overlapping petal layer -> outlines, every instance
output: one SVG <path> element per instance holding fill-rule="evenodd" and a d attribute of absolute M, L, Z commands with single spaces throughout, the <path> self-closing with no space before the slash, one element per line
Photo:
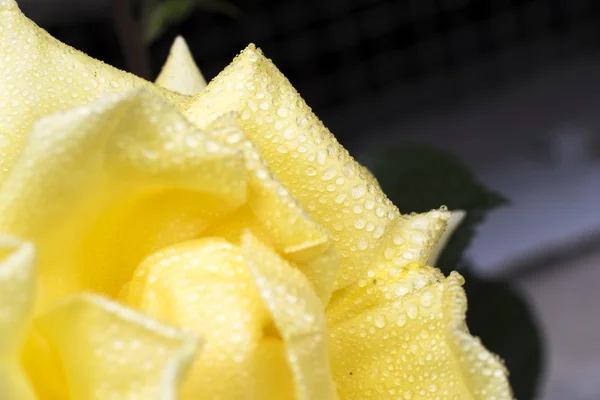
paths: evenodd
<path fill-rule="evenodd" d="M 296 399 L 301 400 L 319 399 L 328 400 L 337 399 L 335 385 L 330 374 L 327 344 L 325 316 L 322 303 L 313 290 L 309 281 L 301 272 L 280 258 L 276 253 L 247 233 L 243 236 L 242 247 L 245 261 L 249 267 L 260 294 L 270 313 L 275 326 L 285 342 L 289 361 L 294 378 Z"/>
<path fill-rule="evenodd" d="M 450 361 L 423 365 L 419 386 L 409 382 L 401 386 L 393 381 L 415 367 L 409 363 L 403 364 L 396 359 L 390 365 L 390 361 L 397 353 L 398 341 L 376 350 L 369 340 L 380 340 L 376 330 L 364 330 L 356 336 L 344 329 L 334 329 L 359 320 L 373 321 L 375 311 L 394 303 L 399 308 L 389 310 L 389 317 L 396 321 L 406 318 L 407 311 L 398 305 L 404 295 L 414 296 L 418 291 L 439 286 L 443 279 L 438 270 L 424 266 L 430 259 L 435 262 L 440 248 L 435 246 L 442 238 L 450 213 L 443 209 L 420 215 L 401 216 L 385 197 L 374 179 L 352 160 L 317 119 L 283 75 L 257 50 L 250 45 L 196 98 L 187 115 L 200 126 L 207 125 L 224 110 L 233 109 L 240 115 L 240 123 L 249 139 L 258 147 L 276 176 L 288 186 L 314 218 L 328 228 L 342 261 L 332 301 L 327 309 L 329 323 L 334 330 L 330 339 L 332 360 L 345 360 L 352 364 L 351 357 L 347 357 L 362 340 L 365 346 L 357 364 L 378 378 L 373 380 L 359 374 L 350 382 L 358 382 L 340 391 L 341 398 L 362 398 L 387 387 L 383 399 L 405 388 L 406 396 L 424 397 L 450 394 L 481 398 L 498 393 L 498 398 L 511 398 L 503 367 L 482 347 L 472 347 L 479 357 L 493 360 L 490 370 L 498 376 L 489 384 L 481 374 L 463 384 L 464 362 L 453 363 L 453 358 L 463 359 L 464 347 L 457 347 L 451 334 L 440 346 L 440 357 L 449 357 Z M 439 392 L 436 388 L 437 375 L 426 373 L 429 367 L 445 375 L 444 385 L 456 386 L 457 391 Z M 446 296 L 442 305 L 447 315 L 457 309 L 458 300 Z M 452 329 L 439 320 L 435 330 L 444 338 Z M 336 381 L 345 377 L 339 372 L 346 369 L 335 362 L 334 367 Z M 396 375 L 382 374 L 381 366 L 397 367 Z M 423 346 L 414 353 L 419 360 L 428 357 Z M 406 322 L 408 331 L 420 329 L 419 322 Z M 420 392 L 423 385 L 428 387 L 429 392 Z M 453 318 L 464 319 L 464 313 Z"/>
<path fill-rule="evenodd" d="M 332 246 L 326 230 L 308 215 L 289 190 L 272 175 L 256 146 L 248 139 L 239 125 L 237 113 L 233 112 L 221 116 L 210 124 L 208 131 L 212 138 L 228 145 L 234 146 L 243 152 L 248 172 L 249 193 L 247 206 L 250 211 L 242 210 L 217 223 L 211 233 L 227 238 L 233 242 L 237 242 L 245 230 L 252 228 L 253 233 L 296 264 L 309 279 L 323 303 L 327 304 L 332 292 L 339 265 L 338 254 Z"/>
<path fill-rule="evenodd" d="M 506 371 L 502 363 L 469 334 L 465 323 L 466 301 L 462 287 L 462 278 L 456 273 L 445 279 L 438 269 L 425 266 L 444 231 L 445 222 L 450 216 L 447 211 L 434 211 L 427 213 L 401 217 L 397 222 L 391 240 L 383 246 L 384 250 L 367 274 L 367 279 L 359 281 L 358 287 L 348 288 L 335 295 L 327 310 L 330 333 L 329 345 L 333 371 L 341 399 L 386 399 L 391 398 L 422 399 L 512 399 L 512 394 L 506 378 Z"/>
<path fill-rule="evenodd" d="M 134 91 L 118 95 L 110 95 L 90 105 L 45 117 L 36 124 L 18 161 L 0 190 L 0 230 L 36 241 L 39 251 L 40 305 L 44 307 L 65 296 L 83 290 L 91 290 L 115 296 L 141 260 L 147 255 L 163 247 L 199 236 L 213 221 L 245 203 L 247 196 L 245 167 L 242 154 L 237 150 L 212 140 L 185 120 L 168 104 L 144 91 Z"/>
<path fill-rule="evenodd" d="M 241 247 L 219 238 L 206 238 L 181 244 L 152 255 L 141 264 L 123 296 L 126 302 L 159 319 L 190 330 L 204 333 L 206 343 L 183 388 L 183 398 L 230 399 L 275 399 L 294 398 L 294 392 L 299 399 L 334 399 L 334 388 L 328 365 L 324 311 L 310 284 L 300 272 L 248 233 Z"/>
<path fill-rule="evenodd" d="M 454 399 L 458 400 L 479 399 L 513 399 L 506 378 L 506 371 L 501 361 L 485 349 L 478 340 L 470 335 L 465 325 L 466 300 L 462 286 L 462 278 L 454 272 L 447 278 L 438 277 L 439 281 L 419 288 L 413 287 L 407 292 L 401 289 L 407 280 L 421 279 L 419 275 L 429 275 L 433 272 L 416 266 L 403 272 L 397 279 L 382 282 L 377 290 L 392 295 L 390 299 L 379 302 L 371 308 L 330 327 L 330 350 L 333 372 L 342 399 L 385 399 L 394 398 L 417 399 Z"/>
<path fill-rule="evenodd" d="M 327 309 L 327 313 L 330 324 L 336 324 L 344 320 L 350 319 L 380 303 L 384 303 L 398 296 L 437 282 L 441 275 L 438 270 L 431 268 L 422 268 L 430 257 L 435 244 L 443 234 L 446 222 L 450 216 L 450 212 L 443 210 L 435 210 L 421 214 L 403 215 L 396 220 L 390 230 L 390 234 L 382 244 L 379 253 L 366 272 L 356 285 L 337 291 Z M 381 284 L 394 282 L 393 286 L 385 287 Z"/>
<path fill-rule="evenodd" d="M 41 335 L 45 338 L 59 363 L 55 368 L 62 368 L 67 379 L 64 392 L 55 398 L 102 400 L 109 399 L 149 399 L 172 400 L 179 398 L 179 388 L 187 370 L 195 355 L 197 340 L 194 336 L 164 325 L 104 298 L 91 295 L 80 295 L 62 303 L 36 320 L 36 326 Z M 48 398 L 48 393 L 40 393 L 40 398 Z"/>
<path fill-rule="evenodd" d="M 231 110 L 238 113 L 241 126 L 249 140 L 256 146 L 274 174 L 296 197 L 312 217 L 328 229 L 335 248 L 341 256 L 341 268 L 336 280 L 336 290 L 356 283 L 366 272 L 391 223 L 399 216 L 399 212 L 381 191 L 371 174 L 357 163 L 322 124 L 289 82 L 259 50 L 250 44 L 227 68 L 211 81 L 205 90 L 197 95 L 187 112 L 188 117 L 200 126 L 206 126 L 224 112 Z"/>
<path fill-rule="evenodd" d="M 40 399 L 55 398 L 94 399 L 123 398 L 144 400 L 149 399 L 175 399 L 187 366 L 194 357 L 197 345 L 196 337 L 158 323 L 149 318 L 101 297 L 88 295 L 78 295 L 32 321 L 35 286 L 36 253 L 33 244 L 3 235 L 0 239 L 1 258 L 0 263 L 0 399 Z M 49 383 L 48 378 L 58 380 Z M 44 365 L 47 369 L 39 370 Z"/>
<path fill-rule="evenodd" d="M 136 88 L 142 87 L 178 105 L 188 101 L 187 96 L 171 92 L 156 86 L 140 78 L 107 65 L 84 54 L 58 41 L 22 14 L 14 0 L 3 0 L 0 4 L 0 91 L 0 184 L 4 181 L 6 174 L 19 154 L 34 123 L 40 118 L 53 112 L 87 104 L 108 93 L 121 92 Z"/>

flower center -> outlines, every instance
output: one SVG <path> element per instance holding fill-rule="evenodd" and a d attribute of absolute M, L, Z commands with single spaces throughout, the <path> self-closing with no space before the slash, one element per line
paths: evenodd
<path fill-rule="evenodd" d="M 204 335 L 202 347 L 182 390 L 186 398 L 201 398 L 204 393 L 219 393 L 224 398 L 246 398 L 244 393 L 239 392 L 240 388 L 257 395 L 257 399 L 268 398 L 268 381 L 290 382 L 288 395 L 279 398 L 293 398 L 292 380 L 284 343 L 275 326 L 245 262 L 241 248 L 219 237 L 207 237 L 180 243 L 154 253 L 142 261 L 127 284 L 123 286 L 119 298 L 124 303 L 166 323 Z M 215 382 L 221 382 L 222 387 L 215 387 Z"/>

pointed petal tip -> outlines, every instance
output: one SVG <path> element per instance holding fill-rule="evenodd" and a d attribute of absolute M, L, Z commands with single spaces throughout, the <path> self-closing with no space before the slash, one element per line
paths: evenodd
<path fill-rule="evenodd" d="M 172 44 L 170 50 L 170 54 L 171 54 L 179 52 L 190 52 L 189 46 L 187 42 L 183 36 L 181 35 L 177 35 Z"/>
<path fill-rule="evenodd" d="M 450 216 L 446 223 L 446 228 L 444 232 L 439 239 L 435 245 L 428 259 L 427 264 L 431 266 L 435 266 L 448 242 L 454 233 L 458 228 L 464 219 L 466 215 L 466 211 L 462 210 L 455 210 L 450 212 Z"/>
<path fill-rule="evenodd" d="M 259 47 L 254 43 L 250 43 L 242 50 L 241 54 L 256 54 L 260 56 L 263 56 L 263 53 L 260 47 Z"/>
<path fill-rule="evenodd" d="M 195 95 L 203 90 L 206 85 L 206 81 L 197 65 L 189 47 L 185 39 L 179 34 L 172 43 L 167 60 L 162 69 L 155 82 L 158 85 L 172 91 L 191 96 Z"/>
<path fill-rule="evenodd" d="M 452 223 L 460 224 L 467 214 L 465 210 L 453 210 L 455 211 L 451 211 L 451 215 L 450 219 L 448 223 L 449 225 Z"/>

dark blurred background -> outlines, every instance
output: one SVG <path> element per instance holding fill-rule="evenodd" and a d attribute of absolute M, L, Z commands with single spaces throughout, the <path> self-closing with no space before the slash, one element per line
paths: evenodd
<path fill-rule="evenodd" d="M 240 13 L 213 12 L 201 7 L 165 32 L 150 46 L 151 71 L 156 76 L 177 33 L 185 36 L 205 76 L 210 79 L 250 42 L 256 43 L 286 75 L 340 141 L 354 153 L 391 146 L 408 141 L 422 143 L 451 152 L 467 165 L 481 182 L 506 196 L 511 204 L 491 213 L 467 252 L 477 274 L 488 279 L 502 279 L 518 284 L 532 303 L 547 342 L 546 366 L 538 397 L 542 400 L 600 400 L 600 347 L 596 343 L 600 335 L 600 291 L 596 289 L 600 276 L 600 4 L 594 0 L 320 0 L 230 0 Z M 127 68 L 113 25 L 114 0 L 20 0 L 23 11 L 64 42 L 120 68 Z"/>
<path fill-rule="evenodd" d="M 466 101 L 476 92 L 499 88 L 529 78 L 552 64 L 569 62 L 597 48 L 599 29 L 597 25 L 600 7 L 588 0 L 328 0 L 314 1 L 292 0 L 229 0 L 241 10 L 237 17 L 201 10 L 166 32 L 152 47 L 153 70 L 157 73 L 175 36 L 181 33 L 189 43 L 204 74 L 211 78 L 230 62 L 231 57 L 253 41 L 278 65 L 322 118 L 331 120 L 332 129 L 347 143 L 360 142 L 364 125 L 397 123 L 398 118 L 409 119 L 420 113 Z M 49 28 L 54 35 L 94 56 L 117 66 L 125 67 L 111 22 L 109 0 L 47 0 L 48 9 L 52 3 L 66 5 L 46 10 L 38 5 L 42 0 L 21 0 L 23 10 Z"/>

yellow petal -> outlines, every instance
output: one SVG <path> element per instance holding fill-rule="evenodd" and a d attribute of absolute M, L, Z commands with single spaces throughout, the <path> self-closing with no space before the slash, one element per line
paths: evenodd
<path fill-rule="evenodd" d="M 327 309 L 328 320 L 333 324 L 350 319 L 362 312 L 389 300 L 398 294 L 405 294 L 435 282 L 439 277 L 420 267 L 425 265 L 433 250 L 435 245 L 443 234 L 447 221 L 450 217 L 450 213 L 442 209 L 420 214 L 403 215 L 395 220 L 381 244 L 377 256 L 372 261 L 370 267 L 355 285 L 336 292 L 330 302 Z M 385 286 L 383 291 L 381 285 L 386 282 L 394 282 L 393 286 Z"/>
<path fill-rule="evenodd" d="M 259 151 L 246 136 L 237 122 L 237 113 L 228 113 L 210 124 L 208 131 L 212 138 L 226 144 L 234 146 L 243 152 L 248 176 L 248 184 L 249 190 L 247 207 L 217 223 L 211 232 L 217 236 L 222 236 L 233 242 L 238 241 L 243 231 L 250 230 L 263 241 L 295 263 L 309 279 L 323 304 L 327 304 L 332 292 L 339 265 L 339 256 L 332 247 L 327 232 L 308 215 L 287 188 L 277 181 L 262 158 Z"/>
<path fill-rule="evenodd" d="M 189 118 L 200 126 L 204 126 L 224 112 L 231 110 L 238 112 L 240 123 L 249 140 L 255 144 L 273 173 L 293 194 L 314 219 L 328 229 L 335 248 L 341 256 L 341 268 L 337 278 L 336 289 L 344 288 L 355 283 L 368 269 L 392 221 L 399 216 L 399 212 L 383 194 L 374 178 L 355 162 L 318 119 L 289 82 L 259 50 L 250 45 L 196 97 L 187 112 Z"/>
<path fill-rule="evenodd" d="M 63 303 L 37 319 L 36 326 L 57 354 L 67 377 L 68 387 L 62 398 L 99 400 L 112 399 L 152 399 L 175 400 L 178 396 L 180 383 L 195 355 L 197 340 L 194 335 L 181 332 L 101 297 L 90 295 L 80 295 Z"/>
<path fill-rule="evenodd" d="M 44 307 L 68 294 L 86 289 L 114 296 L 128 279 L 139 262 L 147 255 L 165 246 L 199 236 L 212 222 L 246 202 L 246 173 L 242 155 L 238 150 L 215 142 L 185 120 L 173 107 L 147 92 L 137 91 L 108 96 L 90 105 L 45 117 L 36 124 L 16 165 L 0 190 L 0 229 L 35 241 L 39 247 L 40 307 Z"/>
<path fill-rule="evenodd" d="M 202 351 L 197 358 L 183 387 L 182 399 L 284 399 L 293 397 L 292 376 L 285 358 L 285 345 L 279 336 L 268 332 L 272 321 L 244 262 L 240 248 L 220 238 L 204 238 L 177 245 L 154 254 L 141 263 L 124 296 L 126 303 L 160 320 L 201 334 L 205 344 Z"/>
<path fill-rule="evenodd" d="M 122 92 L 137 87 L 142 87 L 159 94 L 170 101 L 177 104 L 187 101 L 187 97 L 156 87 L 151 83 L 107 65 L 84 54 L 58 41 L 22 14 L 14 0 L 2 0 L 0 7 L 0 96 L 0 183 L 4 180 L 7 172 L 18 155 L 34 122 L 41 117 L 62 109 L 88 104 L 107 92 Z"/>
<path fill-rule="evenodd" d="M 32 315 L 35 290 L 35 251 L 33 245 L 5 235 L 0 235 L 0 399 L 36 399 L 31 387 L 20 365 L 20 353 L 30 321 Z M 0 9 L 4 5 L 0 1 Z"/>
<path fill-rule="evenodd" d="M 242 246 L 245 260 L 251 271 L 261 296 L 270 312 L 276 327 L 286 343 L 288 357 L 295 379 L 295 387 L 296 399 L 301 400 L 319 399 L 326 400 L 336 398 L 335 387 L 330 375 L 326 338 L 326 323 L 322 305 L 305 276 L 250 234 L 245 234 Z"/>
<path fill-rule="evenodd" d="M 456 210 L 452 211 L 445 230 L 435 245 L 432 251 L 426 264 L 431 266 L 435 266 L 439 258 L 446 246 L 452 235 L 458 228 L 466 216 L 466 212 L 462 210 Z"/>
<path fill-rule="evenodd" d="M 175 40 L 171 48 L 167 60 L 155 82 L 158 85 L 173 91 L 188 95 L 194 95 L 202 90 L 206 85 L 205 79 L 197 66 L 185 40 L 179 35 Z"/>
<path fill-rule="evenodd" d="M 404 277 L 380 283 L 380 289 L 394 294 L 389 300 L 362 312 L 352 318 L 331 327 L 329 343 L 332 365 L 340 396 L 346 399 L 387 399 L 391 398 L 414 399 L 433 399 L 440 398 L 468 400 L 508 400 L 512 398 L 506 370 L 501 361 L 485 349 L 478 340 L 470 335 L 465 323 L 466 299 L 462 287 L 463 279 L 455 272 L 446 279 L 442 279 L 402 295 L 398 294 L 396 284 L 404 281 Z M 430 275 L 434 272 L 422 269 L 420 273 Z"/>
<path fill-rule="evenodd" d="M 276 256 L 267 253 L 255 243 L 244 242 L 243 249 L 220 238 L 204 238 L 166 249 L 147 258 L 139 267 L 125 295 L 126 302 L 161 320 L 202 334 L 206 345 L 196 361 L 183 389 L 183 399 L 281 399 L 294 398 L 294 391 L 323 394 L 312 398 L 327 399 L 328 393 L 322 390 L 327 364 L 324 337 L 324 320 L 322 306 L 304 277 L 280 259 L 277 265 L 271 264 Z M 305 356 L 321 364 L 317 371 L 306 371 L 307 363 Z M 280 307 L 290 306 L 290 317 L 282 316 L 280 308 L 274 309 L 273 300 Z M 265 304 L 267 290 L 278 290 Z M 302 340 L 297 334 L 304 328 L 310 330 Z M 288 304 L 295 295 L 298 305 L 292 307 Z M 271 287 L 276 281 L 287 286 Z M 313 319 L 304 323 L 298 318 Z M 269 275 L 276 272 L 280 275 Z"/>

